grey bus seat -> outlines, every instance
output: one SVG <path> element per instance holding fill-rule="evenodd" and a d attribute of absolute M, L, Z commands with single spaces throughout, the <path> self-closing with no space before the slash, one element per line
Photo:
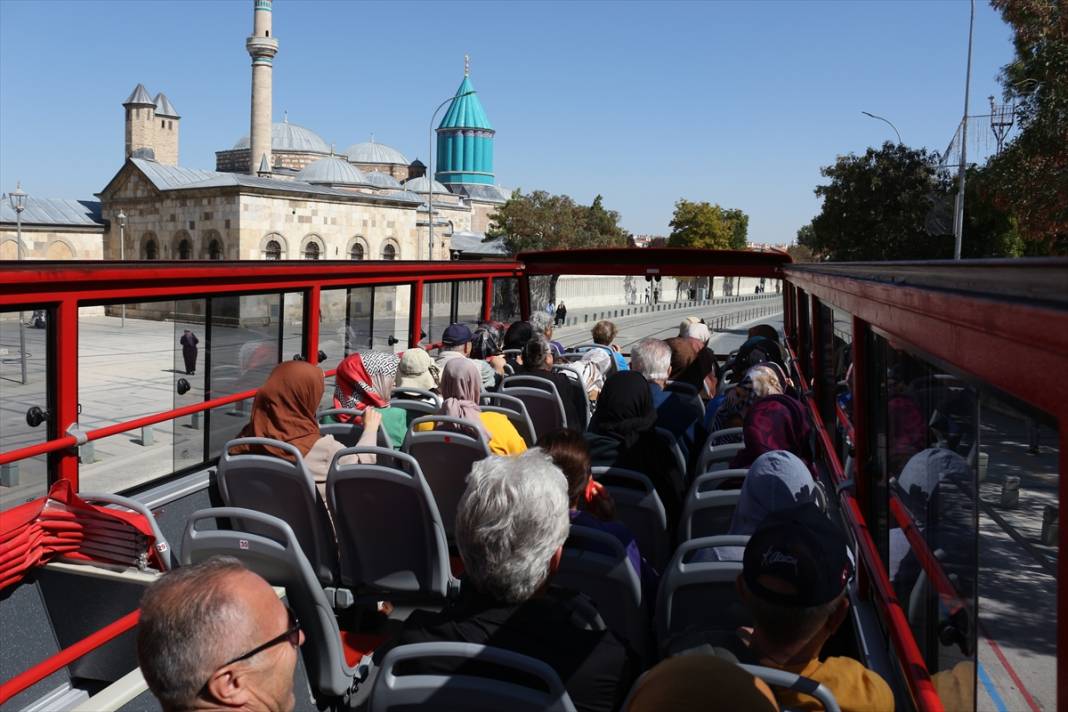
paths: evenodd
<path fill-rule="evenodd" d="M 676 653 L 699 644 L 721 645 L 739 626 L 751 624 L 748 612 L 737 596 L 736 580 L 742 569 L 742 562 L 690 561 L 691 556 L 699 550 L 719 546 L 745 546 L 748 536 L 718 536 L 691 540 L 680 544 L 662 575 L 656 604 L 655 627 L 658 650 L 662 654 Z"/>
<path fill-rule="evenodd" d="M 726 489 L 740 489 L 748 473 L 748 468 L 736 468 L 702 473 L 695 478 L 690 488 L 690 494 L 697 492 L 703 492 Z M 724 485 L 736 485 L 728 488 Z"/>
<path fill-rule="evenodd" d="M 606 379 L 617 372 L 618 368 L 614 354 L 616 353 L 612 347 L 598 344 L 581 344 L 568 349 L 569 352 L 576 353 L 584 355 L 587 352 L 593 349 L 599 349 L 608 353 L 610 357 L 609 366 L 608 370 L 604 375 Z"/>
<path fill-rule="evenodd" d="M 575 708 L 557 673 L 545 662 L 507 650 L 469 643 L 449 642 L 431 642 L 398 646 L 389 651 L 383 659 L 374 681 L 370 695 L 369 712 L 398 712 L 412 710 L 463 710 L 470 712 L 575 712 Z M 458 668 L 456 672 L 445 674 L 397 675 L 397 668 L 413 660 L 456 658 Z M 502 668 L 515 671 L 522 683 L 497 679 Z M 479 664 L 493 666 L 480 675 Z M 539 683 L 539 687 L 530 686 L 527 681 Z"/>
<path fill-rule="evenodd" d="M 330 435 L 345 447 L 355 447 L 363 432 L 364 427 L 353 422 L 335 422 L 325 423 L 321 422 L 324 417 L 342 415 L 362 418 L 365 410 L 359 409 L 335 408 L 318 411 L 317 418 L 320 422 L 319 430 L 321 435 Z M 380 427 L 377 433 L 376 446 L 386 448 L 394 447 L 385 429 Z"/>
<path fill-rule="evenodd" d="M 761 666 L 745 664 L 739 664 L 739 666 L 754 676 L 761 679 L 770 686 L 788 689 L 816 698 L 823 706 L 824 712 L 840 712 L 840 708 L 831 690 L 815 680 L 783 670 Z"/>
<path fill-rule="evenodd" d="M 727 444 L 738 441 L 728 441 L 720 442 L 721 439 L 738 437 L 740 439 L 743 435 L 744 428 L 738 426 L 732 427 L 724 428 L 711 432 L 706 439 L 706 445 L 713 446 Z"/>
<path fill-rule="evenodd" d="M 650 603 L 642 600 L 640 573 L 634 569 L 620 540 L 610 533 L 589 527 L 571 525 L 568 538 L 565 542 L 559 567 L 553 578 L 553 584 L 579 591 L 589 597 L 609 628 L 621 638 L 627 640 L 632 648 L 645 659 L 649 657 Z"/>
<path fill-rule="evenodd" d="M 535 429 L 535 435 L 538 439 L 547 433 L 566 426 L 567 424 L 563 403 L 554 383 L 547 379 L 526 374 L 520 374 L 506 377 L 501 384 L 499 392 L 518 398 L 524 402 Z"/>
<path fill-rule="evenodd" d="M 459 501 L 466 488 L 466 481 L 474 463 L 490 455 L 488 444 L 477 427 L 471 423 L 459 418 L 435 415 L 416 418 L 410 425 L 403 449 L 417 461 L 432 492 L 447 535 L 451 540 Z M 438 424 L 445 423 L 464 427 L 466 432 L 447 430 L 417 431 L 417 427 L 424 423 Z"/>
<path fill-rule="evenodd" d="M 174 554 L 172 548 L 159 527 L 155 517 L 149 508 L 141 502 L 123 496 L 107 493 L 85 492 L 78 492 L 78 496 L 86 502 L 118 506 L 136 512 L 144 517 L 151 529 L 155 541 L 154 548 L 161 562 L 164 571 L 170 570 L 174 564 Z M 102 530 L 101 543 L 107 544 L 106 540 L 108 536 L 106 531 Z"/>
<path fill-rule="evenodd" d="M 451 576 L 446 535 L 433 495 L 423 476 L 417 461 L 410 455 L 379 447 L 358 447 L 338 451 L 332 460 L 326 483 L 327 502 L 333 517 L 340 555 L 340 582 L 358 595 L 370 595 L 377 600 L 387 596 L 389 600 L 444 598 L 458 591 L 460 583 Z M 341 457 L 368 453 L 377 457 L 374 464 L 340 464 Z"/>
<path fill-rule="evenodd" d="M 409 401 L 421 402 L 434 408 L 439 409 L 443 401 L 442 395 L 429 390 L 413 387 L 395 387 L 390 397 L 392 406 L 392 401 L 396 400 L 408 402 Z"/>
<path fill-rule="evenodd" d="M 301 653 L 315 697 L 321 703 L 346 697 L 353 686 L 356 670 L 347 664 L 339 630 L 331 604 L 320 586 L 313 568 L 305 556 L 291 527 L 285 522 L 273 516 L 240 508 L 225 507 L 201 510 L 191 515 L 186 524 L 181 551 L 181 563 L 185 565 L 197 563 L 216 555 L 228 555 L 236 558 L 271 584 L 285 588 L 287 601 L 301 622 L 307 637 Z M 225 518 L 254 525 L 258 532 L 197 528 L 198 523 Z"/>
<path fill-rule="evenodd" d="M 524 440 L 528 447 L 534 447 L 536 440 L 534 427 L 524 402 L 516 397 L 501 393 L 491 393 L 482 393 L 479 400 L 480 406 L 483 412 L 496 412 L 507 416 L 517 431 Z"/>
<path fill-rule="evenodd" d="M 687 487 L 686 476 L 688 471 L 686 460 L 675 436 L 670 430 L 660 427 L 656 427 L 655 430 L 657 435 L 667 446 L 671 452 L 676 466 L 675 470 L 678 474 L 675 480 L 676 491 L 681 494 L 687 492 Z"/>
<path fill-rule="evenodd" d="M 658 571 L 662 571 L 671 554 L 671 534 L 667 527 L 666 512 L 652 482 L 645 474 L 631 470 L 609 467 L 593 467 L 594 478 L 605 486 L 615 502 L 617 519 L 625 525 L 633 535 L 644 558 Z"/>
<path fill-rule="evenodd" d="M 728 531 L 741 490 L 714 490 L 706 491 L 694 490 L 685 500 L 679 523 L 678 541 L 682 542 L 702 537 L 724 535 Z"/>
<path fill-rule="evenodd" d="M 583 413 L 579 415 L 582 419 L 581 427 L 575 427 L 575 424 L 569 424 L 569 426 L 581 431 L 584 431 L 588 425 L 591 415 L 591 411 L 590 404 L 583 376 L 578 367 L 568 362 L 552 365 L 552 371 L 560 373 L 567 377 L 572 384 L 580 389 L 584 395 L 583 402 L 584 406 Z"/>
<path fill-rule="evenodd" d="M 719 445 L 711 445 L 706 442 L 699 455 L 695 469 L 695 474 L 699 475 L 709 471 L 729 468 L 728 462 L 744 447 L 744 443 L 727 443 Z"/>
<path fill-rule="evenodd" d="M 240 438 L 227 442 L 218 461 L 217 481 L 223 505 L 261 512 L 279 518 L 291 527 L 319 580 L 325 586 L 336 582 L 338 568 L 337 549 L 327 510 L 313 479 L 304 466 L 300 451 L 290 443 L 264 438 Z M 230 449 L 238 445 L 268 445 L 289 453 L 294 461 L 263 454 L 231 454 Z M 255 524 L 251 522 L 234 524 L 253 533 L 260 533 Z"/>

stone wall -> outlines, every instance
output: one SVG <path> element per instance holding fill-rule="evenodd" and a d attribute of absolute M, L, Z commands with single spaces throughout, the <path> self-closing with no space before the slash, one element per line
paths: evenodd
<path fill-rule="evenodd" d="M 104 228 L 51 226 L 47 227 L 22 225 L 23 259 L 30 260 L 99 260 L 103 258 Z M 18 260 L 17 230 L 15 225 L 2 224 L 0 228 L 0 260 Z"/>
<path fill-rule="evenodd" d="M 249 165 L 249 148 L 216 151 L 216 170 L 222 172 L 248 173 Z M 328 155 L 324 153 L 287 151 L 272 150 L 272 156 L 273 166 L 281 166 L 299 171 L 309 164 Z"/>

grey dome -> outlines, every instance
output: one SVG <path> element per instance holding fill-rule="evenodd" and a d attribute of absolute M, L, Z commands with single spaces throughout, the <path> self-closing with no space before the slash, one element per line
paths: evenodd
<path fill-rule="evenodd" d="M 319 135 L 308 129 L 288 122 L 273 123 L 271 129 L 271 151 L 291 151 L 314 152 L 329 154 L 331 151 L 330 147 Z M 233 146 L 234 150 L 241 149 L 246 149 L 250 147 L 250 137 L 244 136 Z"/>
<path fill-rule="evenodd" d="M 386 145 L 372 141 L 355 144 L 346 149 L 345 153 L 351 161 L 361 163 L 376 163 L 408 165 L 408 159 L 398 150 Z"/>
<path fill-rule="evenodd" d="M 398 189 L 402 188 L 400 182 L 388 173 L 377 171 L 369 171 L 364 174 L 367 182 L 377 187 L 383 188 Z"/>
<path fill-rule="evenodd" d="M 418 194 L 425 195 L 427 191 L 427 179 L 424 175 L 407 181 L 403 184 L 405 190 Z M 433 181 L 433 193 L 452 194 L 444 185 L 437 181 Z"/>
<path fill-rule="evenodd" d="M 295 176 L 296 180 L 316 184 L 338 185 L 359 184 L 365 184 L 369 182 L 363 172 L 343 159 L 332 155 L 317 160 L 307 165 Z"/>

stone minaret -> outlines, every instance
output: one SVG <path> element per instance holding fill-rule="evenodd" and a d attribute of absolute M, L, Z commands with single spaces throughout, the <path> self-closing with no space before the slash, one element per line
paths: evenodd
<path fill-rule="evenodd" d="M 252 83 L 249 171 L 252 175 L 263 174 L 262 167 L 266 166 L 268 175 L 273 164 L 271 152 L 272 94 L 272 68 L 273 60 L 278 48 L 278 41 L 271 36 L 272 24 L 272 0 L 254 0 L 254 21 L 253 34 L 246 41 L 246 48 L 252 59 Z"/>
<path fill-rule="evenodd" d="M 155 158 L 156 120 L 155 114 L 156 104 L 142 84 L 138 84 L 123 105 L 125 112 L 125 157 Z"/>

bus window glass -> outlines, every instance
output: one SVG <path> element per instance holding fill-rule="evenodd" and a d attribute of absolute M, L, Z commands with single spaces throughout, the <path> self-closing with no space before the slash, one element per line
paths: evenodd
<path fill-rule="evenodd" d="M 0 403 L 4 404 L 0 412 L 0 453 L 42 443 L 48 439 L 49 423 L 43 422 L 36 426 L 29 425 L 26 420 L 27 411 L 34 407 L 48 411 L 47 346 L 48 313 L 44 310 L 27 309 L 21 312 L 13 311 L 0 311 Z M 48 485 L 47 456 L 40 456 L 0 466 L 0 511 L 44 495 Z"/>
<path fill-rule="evenodd" d="M 467 324 L 474 331 L 482 320 L 483 280 L 464 280 L 454 283 L 455 300 L 453 321 Z"/>
<path fill-rule="evenodd" d="M 374 318 L 371 339 L 371 346 L 375 350 L 397 353 L 406 349 L 408 345 L 408 314 L 407 297 L 411 290 L 407 286 L 401 287 L 394 285 L 380 285 L 374 287 L 374 306 L 373 310 Z"/>
<path fill-rule="evenodd" d="M 344 326 L 344 353 L 347 354 L 371 348 L 372 342 L 372 326 L 374 287 L 355 287 L 347 290 L 347 314 Z"/>
<path fill-rule="evenodd" d="M 451 300 L 451 283 L 445 282 L 424 284 L 424 290 L 422 311 L 421 328 L 425 336 L 422 340 L 424 344 L 440 342 L 444 331 L 451 322 L 450 318 Z"/>
<path fill-rule="evenodd" d="M 490 319 L 508 324 L 519 319 L 520 311 L 518 285 L 518 278 L 496 278 L 493 282 L 493 300 Z"/>
<path fill-rule="evenodd" d="M 283 294 L 282 345 L 282 356 L 283 360 L 293 359 L 298 355 L 305 357 L 304 333 L 302 328 L 304 316 L 303 312 L 304 294 L 299 292 L 288 292 Z"/>
<path fill-rule="evenodd" d="M 176 409 L 204 401 L 207 370 L 205 360 L 206 348 L 205 316 L 207 311 L 207 299 L 174 301 L 172 340 L 174 346 L 172 376 L 172 408 Z M 205 413 L 194 413 L 152 427 L 173 432 L 172 456 L 174 472 L 195 466 L 205 461 Z"/>
<path fill-rule="evenodd" d="M 318 349 L 326 358 L 320 358 L 318 365 L 324 370 L 335 369 L 345 354 L 345 338 L 346 308 L 348 300 L 347 289 L 325 289 L 320 292 L 319 340 Z"/>

